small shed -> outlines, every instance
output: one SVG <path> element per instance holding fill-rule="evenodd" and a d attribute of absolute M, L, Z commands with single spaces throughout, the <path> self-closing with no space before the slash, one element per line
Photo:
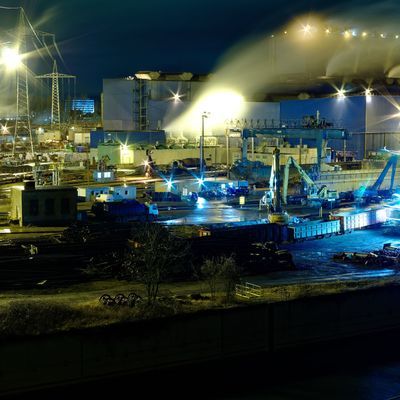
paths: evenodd
<path fill-rule="evenodd" d="M 77 210 L 77 189 L 72 187 L 52 186 L 36 188 L 34 182 L 25 182 L 24 186 L 17 186 L 12 188 L 11 195 L 11 206 L 10 221 L 14 222 L 18 222 L 20 226 L 32 225 L 41 226 L 63 226 L 68 225 L 76 220 Z"/>

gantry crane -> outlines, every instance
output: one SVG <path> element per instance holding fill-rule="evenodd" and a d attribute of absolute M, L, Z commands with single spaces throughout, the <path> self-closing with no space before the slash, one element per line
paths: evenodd
<path fill-rule="evenodd" d="M 377 179 L 372 185 L 368 186 L 362 186 L 354 192 L 355 202 L 367 204 L 374 203 L 379 203 L 382 199 L 382 197 L 386 197 L 390 196 L 393 192 L 394 181 L 397 167 L 398 154 L 393 154 L 388 160 L 384 168 Z M 382 191 L 381 192 L 380 188 L 390 168 L 392 168 L 391 175 L 390 186 L 388 190 Z"/>

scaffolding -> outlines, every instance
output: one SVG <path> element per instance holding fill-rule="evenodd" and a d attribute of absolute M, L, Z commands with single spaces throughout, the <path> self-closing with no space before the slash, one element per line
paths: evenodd
<path fill-rule="evenodd" d="M 149 125 L 148 116 L 148 104 L 149 96 L 148 87 L 145 79 L 136 79 L 134 82 L 134 86 L 133 93 L 134 91 L 133 102 L 133 117 L 135 129 L 140 131 L 144 131 L 148 129 Z"/>

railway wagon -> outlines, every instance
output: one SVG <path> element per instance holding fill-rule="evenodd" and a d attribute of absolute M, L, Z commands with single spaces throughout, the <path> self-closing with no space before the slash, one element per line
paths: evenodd
<path fill-rule="evenodd" d="M 335 220 L 325 221 L 321 220 L 311 221 L 288 226 L 288 235 L 290 241 L 299 241 L 303 240 L 320 238 L 334 234 L 339 234 L 341 231 L 340 220 L 339 219 Z"/>
<path fill-rule="evenodd" d="M 375 209 L 370 209 L 362 210 L 354 212 L 349 212 L 336 214 L 331 218 L 340 220 L 341 233 L 347 233 L 352 231 L 356 229 L 360 229 L 376 225 L 383 223 L 387 221 L 387 210 L 384 208 L 379 208 Z"/>
<path fill-rule="evenodd" d="M 352 212 L 345 212 L 333 215 L 329 221 L 318 220 L 306 222 L 288 226 L 288 237 L 290 241 L 297 241 L 320 238 L 333 235 L 331 234 L 342 234 L 349 233 L 354 230 L 368 227 L 378 225 L 387 221 L 387 214 L 386 209 L 369 209 Z"/>

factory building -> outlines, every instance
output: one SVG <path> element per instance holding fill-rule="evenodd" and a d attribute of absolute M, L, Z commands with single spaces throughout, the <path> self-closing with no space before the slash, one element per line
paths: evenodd
<path fill-rule="evenodd" d="M 94 99 L 74 99 L 70 100 L 66 100 L 65 103 L 65 107 L 67 112 L 73 111 L 77 111 L 80 112 L 85 115 L 88 114 L 93 114 L 95 111 L 95 103 Z"/>
<path fill-rule="evenodd" d="M 105 132 L 122 131 L 154 131 L 165 130 L 175 120 L 188 110 L 193 103 L 201 94 L 209 78 L 208 75 L 197 75 L 185 72 L 176 74 L 155 72 L 137 72 L 134 77 L 115 79 L 103 79 L 102 110 L 103 127 Z M 246 102 L 245 108 L 246 112 L 237 115 L 238 123 L 247 123 L 257 125 L 276 123 L 279 119 L 279 102 Z M 205 130 L 205 136 L 225 136 L 227 124 L 223 124 L 212 130 L 206 123 Z M 183 141 L 188 140 L 193 136 L 193 132 L 172 131 L 168 130 L 168 135 L 177 139 L 183 135 Z M 197 127 L 194 132 L 197 137 L 200 133 L 201 125 L 201 115 L 199 115 Z"/>
<path fill-rule="evenodd" d="M 179 73 L 139 72 L 132 77 L 117 79 L 103 79 L 102 108 L 103 126 L 106 131 L 160 130 L 168 122 L 164 120 L 167 109 L 171 113 L 170 118 L 172 119 L 179 115 L 185 108 L 186 104 L 200 91 L 203 82 L 208 79 L 207 75 L 197 75 L 187 72 Z"/>
<path fill-rule="evenodd" d="M 172 74 L 157 72 L 137 72 L 135 76 L 122 79 L 103 79 L 103 101 L 102 106 L 104 131 L 91 133 L 91 148 L 96 149 L 100 143 L 117 143 L 129 146 L 119 151 L 118 160 L 120 164 L 137 162 L 133 152 L 140 149 L 136 144 L 177 144 L 186 149 L 199 147 L 199 139 L 203 129 L 206 146 L 226 147 L 226 137 L 227 129 L 232 126 L 254 128 L 290 126 L 295 127 L 310 127 L 310 121 L 322 128 L 345 128 L 352 134 L 349 140 L 329 140 L 326 146 L 334 151 L 336 161 L 368 158 L 385 146 L 391 149 L 398 149 L 400 139 L 399 122 L 400 96 L 393 95 L 383 96 L 372 91 L 366 96 L 363 91 L 351 91 L 357 95 L 342 96 L 325 91 L 321 93 L 311 87 L 305 97 L 299 91 L 296 95 L 284 87 L 281 94 L 264 96 L 273 101 L 245 101 L 243 110 L 237 113 L 237 117 L 218 125 L 211 126 L 208 120 L 202 120 L 200 114 L 193 124 L 194 128 L 180 129 L 170 123 L 184 114 L 201 94 L 210 78 L 206 75 L 195 75 L 190 73 Z M 240 147 L 241 143 L 239 139 L 232 138 L 230 144 L 233 152 L 229 155 L 230 163 L 237 159 L 234 149 Z M 314 147 L 312 142 L 288 139 L 288 145 Z M 262 145 L 264 139 L 258 138 L 251 145 L 253 149 L 251 158 L 260 159 L 254 155 Z M 226 160 L 226 155 L 216 156 L 216 160 Z"/>

